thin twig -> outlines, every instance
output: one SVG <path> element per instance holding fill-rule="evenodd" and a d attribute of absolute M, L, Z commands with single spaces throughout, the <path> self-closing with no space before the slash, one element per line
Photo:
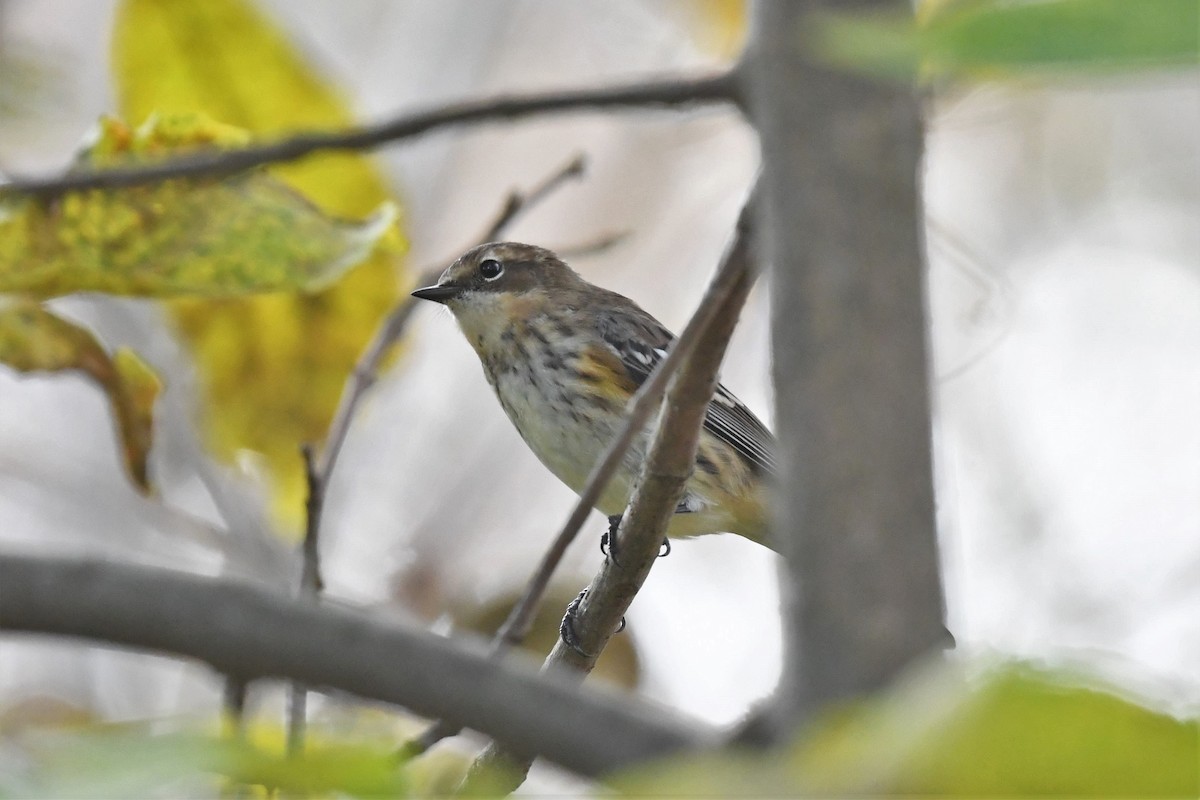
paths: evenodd
<path fill-rule="evenodd" d="M 552 248 L 561 258 L 566 259 L 598 255 L 624 242 L 631 234 L 627 229 L 603 233 L 591 240 L 572 244 L 564 247 Z"/>
<path fill-rule="evenodd" d="M 569 180 L 582 178 L 586 172 L 587 161 L 584 153 L 579 153 L 555 173 L 545 179 L 542 183 L 526 193 L 515 191 L 510 192 L 505 204 L 492 223 L 478 240 L 480 244 L 495 241 L 511 226 L 523 211 L 540 202 Z"/>
<path fill-rule="evenodd" d="M 311 445 L 306 443 L 300 447 L 304 463 L 307 488 L 305 534 L 302 545 L 302 571 L 300 585 L 300 597 L 316 602 L 323 588 L 319 550 L 319 528 L 324 502 L 326 483 L 316 472 L 314 453 Z M 291 758 L 303 754 L 307 715 L 308 687 L 294 682 L 289 688 L 286 751 Z"/>
<path fill-rule="evenodd" d="M 690 336 L 685 348 L 682 335 L 668 355 L 676 354 L 677 374 L 671 379 L 665 403 L 651 403 L 651 411 L 662 405 L 663 412 L 637 486 L 619 530 L 622 558 L 618 565 L 607 558 L 579 607 L 574 625 L 580 650 L 573 649 L 559 640 L 544 663 L 544 673 L 565 665 L 585 674 L 590 672 L 655 562 L 662 539 L 692 471 L 700 430 L 717 381 L 717 374 L 729 339 L 755 276 L 750 237 L 754 192 L 740 216 L 733 240 L 698 309 L 684 332 Z M 499 789 L 494 783 L 501 775 L 518 781 L 505 789 L 516 789 L 533 760 L 493 742 L 476 760 L 463 781 L 468 793 L 482 777 L 492 794 Z M 641 426 L 629 426 L 625 430 L 641 431 Z M 581 501 L 595 502 L 589 493 Z M 596 469 L 592 477 L 601 478 L 603 473 Z M 659 372 L 669 367 L 665 358 Z M 562 533 L 573 533 L 568 525 Z"/>
<path fill-rule="evenodd" d="M 707 77 L 678 77 L 621 86 L 567 90 L 558 92 L 473 99 L 402 115 L 377 124 L 347 131 L 299 133 L 275 142 L 231 150 L 196 153 L 157 163 L 100 171 L 76 172 L 50 178 L 18 179 L 0 188 L 0 197 L 17 195 L 49 197 L 71 190 L 116 188 L 147 184 L 175 178 L 225 176 L 266 164 L 291 161 L 318 151 L 365 150 L 441 128 L 492 121 L 510 120 L 530 115 L 627 107 L 690 107 L 704 104 L 737 103 L 737 81 L 732 70 Z"/>
<path fill-rule="evenodd" d="M 243 678 L 227 675 L 224 682 L 223 705 L 225 712 L 225 721 L 229 737 L 239 740 L 243 739 L 245 735 L 245 711 L 247 695 L 247 681 Z"/>
<path fill-rule="evenodd" d="M 300 587 L 302 595 L 312 597 L 318 595 L 325 588 L 320 566 L 319 547 L 319 525 L 322 517 L 328 476 L 317 471 L 313 447 L 306 442 L 300 448 L 305 470 L 307 492 L 306 503 L 306 526 L 304 539 L 302 545 L 302 571 Z"/>

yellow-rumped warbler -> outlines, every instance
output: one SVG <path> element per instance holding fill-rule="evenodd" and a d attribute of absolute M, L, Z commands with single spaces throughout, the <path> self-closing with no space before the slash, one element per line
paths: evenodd
<path fill-rule="evenodd" d="M 662 324 L 626 297 L 588 283 L 549 250 L 520 243 L 490 243 L 470 249 L 443 273 L 436 285 L 414 291 L 413 296 L 447 305 L 478 355 L 487 378 L 510 420 L 542 463 L 577 493 L 582 490 L 593 466 L 619 431 L 629 400 L 659 362 L 674 337 Z M 774 471 L 773 437 L 761 422 L 729 391 L 719 385 L 707 411 L 696 457 L 696 467 L 668 531 L 668 536 L 684 537 L 731 531 L 765 545 L 767 480 Z M 612 519 L 624 512 L 649 444 L 649 429 L 637 438 L 596 507 Z"/>

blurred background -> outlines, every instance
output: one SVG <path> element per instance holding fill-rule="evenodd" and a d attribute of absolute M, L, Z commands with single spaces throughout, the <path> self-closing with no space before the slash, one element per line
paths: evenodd
<path fill-rule="evenodd" d="M 949 627 L 962 651 L 1065 665 L 1111 680 L 1166 711 L 1195 711 L 1200 682 L 1200 94 L 1195 73 L 1154 73 L 1135 78 L 993 83 L 944 90 L 929 100 L 926 178 L 937 495 Z M 400 206 L 407 251 L 396 263 L 403 287 L 422 269 L 455 258 L 488 225 L 509 191 L 533 186 L 580 152 L 589 170 L 520 220 L 509 237 L 576 254 L 569 260 L 588 279 L 629 295 L 675 330 L 682 328 L 716 263 L 758 164 L 755 136 L 735 112 L 581 114 L 434 134 L 379 151 L 373 158 Z M 329 597 L 418 617 L 440 631 L 475 624 L 512 600 L 575 500 L 527 451 L 488 390 L 474 355 L 445 312 L 420 309 L 402 351 L 354 424 L 330 490 L 322 545 Z M 104 398 L 80 378 L 19 376 L 0 368 L 0 544 L 6 551 L 83 553 L 258 580 L 285 590 L 296 580 L 292 542 L 256 455 L 211 456 L 198 389 L 207 379 L 156 302 L 88 296 L 54 301 L 62 314 L 87 323 L 108 345 L 131 344 L 161 371 L 166 381 L 151 464 L 161 494 L 141 498 L 121 472 Z M 340 90 L 360 121 L 466 96 L 611 83 L 657 72 L 707 72 L 732 62 L 745 32 L 741 3 L 616 0 L 609 3 L 445 0 L 261 0 L 256 4 L 321 78 Z M 774 687 L 781 654 L 775 555 L 737 537 L 709 537 L 680 544 L 658 564 L 631 612 L 619 674 L 649 697 L 716 724 L 734 723 Z M 61 169 L 98 117 L 118 108 L 111 56 L 115 3 L 104 0 L 5 0 L 0 3 L 0 171 L 38 176 Z M 217 713 L 222 680 L 198 666 L 49 640 L 0 637 L 0 734 L 43 717 L 119 720 Z M 769 423 L 772 417 L 765 280 L 752 295 L 723 371 L 723 381 Z M 604 522 L 597 513 L 573 548 L 560 577 L 564 602 L 594 574 Z M 266 686 L 250 702 L 264 714 L 279 708 L 279 692 Z M 588 246 L 615 233 L 617 244 L 597 250 Z"/>

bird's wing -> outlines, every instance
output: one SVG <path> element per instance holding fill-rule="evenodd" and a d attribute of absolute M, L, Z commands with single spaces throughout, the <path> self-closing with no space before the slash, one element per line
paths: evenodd
<path fill-rule="evenodd" d="M 640 387 L 665 355 L 675 337 L 648 313 L 630 303 L 630 308 L 600 314 L 600 333 L 608 345 L 612 347 L 631 379 Z M 713 398 L 708 407 L 704 427 L 708 432 L 734 449 L 757 473 L 775 473 L 774 437 L 760 420 L 734 395 L 722 385 L 718 385 Z"/>

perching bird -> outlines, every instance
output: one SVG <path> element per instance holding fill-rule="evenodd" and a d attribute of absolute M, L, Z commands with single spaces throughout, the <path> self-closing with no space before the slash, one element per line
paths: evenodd
<path fill-rule="evenodd" d="M 588 283 L 549 250 L 520 243 L 490 243 L 470 249 L 443 273 L 436 285 L 413 291 L 415 297 L 444 304 L 451 311 L 480 359 L 487 379 L 507 414 L 528 446 L 548 469 L 577 493 L 582 491 L 590 471 L 620 429 L 631 397 L 662 358 L 674 337 L 662 324 L 626 297 Z M 775 468 L 773 436 L 745 405 L 721 385 L 710 402 L 698 445 L 695 468 L 666 534 L 676 538 L 728 531 L 766 545 L 766 490 Z M 613 521 L 624 512 L 650 443 L 651 429 L 637 437 L 596 507 Z"/>

